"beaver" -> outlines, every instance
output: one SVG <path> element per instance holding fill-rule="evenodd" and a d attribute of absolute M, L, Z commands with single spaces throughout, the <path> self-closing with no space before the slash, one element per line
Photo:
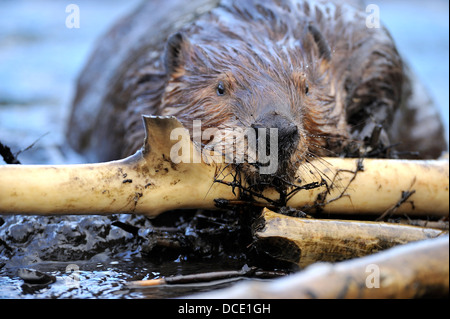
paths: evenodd
<path fill-rule="evenodd" d="M 142 146 L 144 136 L 141 115 L 173 115 L 192 132 L 193 120 L 201 120 L 202 128 L 276 128 L 278 133 L 278 170 L 268 178 L 259 173 L 258 163 L 239 167 L 253 183 L 273 184 L 280 180 L 290 183 L 299 166 L 324 156 L 360 156 L 437 158 L 447 147 L 442 123 L 430 100 L 398 53 L 394 41 L 385 27 L 370 28 L 366 25 L 367 13 L 357 2 L 305 0 L 197 0 L 187 3 L 181 0 L 145 1 L 132 13 L 121 20 L 102 38 L 79 78 L 67 135 L 69 143 L 91 161 L 113 160 L 130 155 Z"/>

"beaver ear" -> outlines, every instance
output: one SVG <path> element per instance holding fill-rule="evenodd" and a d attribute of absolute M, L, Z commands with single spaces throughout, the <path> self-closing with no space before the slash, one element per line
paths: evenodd
<path fill-rule="evenodd" d="M 169 37 L 166 45 L 165 52 L 165 66 L 168 74 L 172 75 L 177 72 L 179 72 L 183 69 L 185 62 L 185 58 L 183 53 L 187 48 L 190 44 L 189 40 L 187 39 L 185 35 L 180 32 L 177 32 Z"/>
<path fill-rule="evenodd" d="M 329 61 L 331 60 L 331 51 L 326 40 L 323 35 L 318 28 L 311 24 L 308 25 L 308 30 L 311 34 L 313 37 L 315 42 L 318 47 L 319 51 L 319 54 L 324 60 Z"/>

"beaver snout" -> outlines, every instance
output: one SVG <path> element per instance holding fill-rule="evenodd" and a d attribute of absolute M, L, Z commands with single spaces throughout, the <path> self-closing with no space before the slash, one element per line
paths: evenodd
<path fill-rule="evenodd" d="M 291 155 L 294 153 L 298 146 L 299 140 L 300 139 L 298 126 L 286 117 L 277 113 L 273 112 L 265 115 L 257 119 L 257 121 L 250 126 L 255 130 L 257 145 L 260 147 L 259 141 L 261 140 L 261 134 L 265 134 L 266 153 L 267 155 L 272 154 L 277 151 L 279 161 L 289 160 Z M 271 141 L 270 136 L 275 133 L 276 135 L 276 139 Z M 276 147 L 277 149 L 271 151 L 271 147 Z"/>

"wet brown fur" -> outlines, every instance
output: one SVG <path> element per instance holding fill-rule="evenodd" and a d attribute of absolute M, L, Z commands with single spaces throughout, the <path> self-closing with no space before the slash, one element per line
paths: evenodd
<path fill-rule="evenodd" d="M 260 117 L 274 112 L 295 123 L 299 132 L 298 146 L 289 159 L 281 159 L 282 167 L 279 172 L 289 181 L 298 167 L 316 157 L 344 155 L 351 143 L 357 148 L 362 147 L 378 124 L 383 127 L 379 144 L 386 146 L 408 140 L 408 136 L 396 136 L 391 127 L 396 123 L 395 117 L 407 99 L 406 93 L 410 86 L 404 65 L 386 28 L 370 29 L 365 26 L 367 13 L 349 5 L 317 1 L 286 1 L 280 0 L 223 1 L 219 5 L 196 16 L 179 28 L 169 27 L 161 31 L 170 40 L 140 50 L 126 55 L 128 63 L 109 84 L 100 113 L 109 120 L 99 119 L 95 124 L 96 128 L 84 129 L 85 136 L 73 132 L 81 115 L 80 106 L 88 93 L 81 83 L 75 105 L 69 137 L 76 148 L 96 152 L 96 161 L 123 157 L 136 151 L 142 144 L 144 134 L 140 114 L 175 115 L 187 128 L 192 129 L 192 119 L 201 119 L 203 128 L 217 128 L 250 127 Z M 437 157 L 446 145 L 438 141 L 437 146 L 421 149 L 424 157 Z M 86 137 L 96 131 L 109 129 L 112 134 L 100 133 L 101 142 L 88 142 Z M 216 92 L 219 83 L 223 83 L 226 93 L 220 97 Z M 126 20 L 117 26 L 117 30 L 130 23 Z M 442 136 L 442 125 L 436 131 L 435 136 Z M 145 53 L 150 51 L 158 53 L 151 55 Z M 147 3 L 142 10 L 152 5 Z"/>

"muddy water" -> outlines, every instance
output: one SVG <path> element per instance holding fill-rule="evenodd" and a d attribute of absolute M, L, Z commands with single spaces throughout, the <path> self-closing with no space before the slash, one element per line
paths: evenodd
<path fill-rule="evenodd" d="M 131 288 L 130 283 L 137 280 L 228 270 L 240 270 L 248 261 L 245 251 L 248 231 L 239 226 L 239 222 L 231 212 L 193 212 L 175 212 L 171 215 L 164 215 L 154 220 L 149 220 L 143 216 L 132 215 L 110 216 L 75 216 L 53 217 L 11 216 L 0 216 L 0 298 L 169 298 L 182 296 L 227 286 L 237 280 L 214 281 L 203 284 L 189 284 L 147 288 Z"/>
<path fill-rule="evenodd" d="M 207 271 L 232 269 L 231 270 L 239 269 L 239 264 L 226 266 L 219 265 L 215 262 L 197 262 L 185 264 L 181 262 L 170 262 L 158 264 L 144 261 L 140 258 L 115 258 L 103 262 L 89 261 L 63 262 L 42 262 L 31 265 L 32 269 L 38 270 L 56 278 L 55 282 L 47 285 L 26 283 L 23 279 L 13 274 L 14 270 L 2 271 L 0 278 L 0 298 L 105 298 L 109 299 L 130 298 L 136 299 L 145 298 L 170 298 L 187 296 L 199 292 L 205 292 L 214 289 L 226 287 L 239 280 L 245 280 L 244 278 L 216 281 L 200 284 L 167 285 L 159 287 L 151 287 L 139 288 L 130 286 L 130 282 L 135 280 L 159 278 L 165 276 L 192 273 L 199 273 Z"/>

